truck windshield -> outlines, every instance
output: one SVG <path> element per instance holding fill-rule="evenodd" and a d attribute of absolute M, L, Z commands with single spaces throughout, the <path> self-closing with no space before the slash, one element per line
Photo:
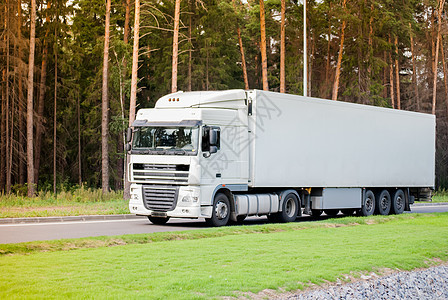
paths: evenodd
<path fill-rule="evenodd" d="M 199 127 L 135 127 L 132 145 L 132 151 L 135 153 L 139 153 L 161 155 L 167 154 L 176 155 L 192 155 L 197 154 L 199 135 Z"/>

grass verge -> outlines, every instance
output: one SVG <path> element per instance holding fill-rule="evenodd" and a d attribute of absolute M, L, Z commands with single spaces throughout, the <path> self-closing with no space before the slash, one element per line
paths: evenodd
<path fill-rule="evenodd" d="M 128 201 L 123 200 L 123 193 L 111 191 L 113 192 L 103 195 L 100 189 L 90 189 L 82 187 L 69 191 L 62 191 L 55 196 L 52 192 L 40 191 L 36 197 L 30 198 L 24 196 L 9 194 L 0 194 L 0 218 L 37 217 L 64 216 L 89 215 L 108 214 L 125 214 L 129 213 L 128 205 Z"/>
<path fill-rule="evenodd" d="M 306 222 L 206 229 L 188 232 L 165 233 L 46 242 L 52 247 L 45 248 L 34 242 L 12 245 L 0 245 L 3 253 L 32 253 L 28 255 L 4 255 L 0 257 L 0 298 L 99 298 L 203 299 L 224 296 L 237 296 L 244 292 L 258 292 L 264 289 L 276 289 L 280 287 L 290 290 L 298 289 L 309 283 L 320 284 L 326 280 L 333 281 L 345 274 L 353 272 L 369 272 L 384 268 L 408 270 L 426 266 L 433 259 L 448 260 L 448 213 L 438 213 L 362 218 L 343 218 L 310 223 Z M 98 247 L 100 248 L 59 251 L 79 247 Z M 117 247 L 101 247 L 111 245 L 128 244 Z M 55 251 L 45 253 L 39 251 Z"/>
<path fill-rule="evenodd" d="M 432 201 L 430 202 L 439 203 L 444 203 L 442 202 L 448 203 L 448 193 L 445 191 L 441 192 L 437 191 L 432 197 Z M 417 203 L 427 203 L 427 201 L 417 201 Z"/>

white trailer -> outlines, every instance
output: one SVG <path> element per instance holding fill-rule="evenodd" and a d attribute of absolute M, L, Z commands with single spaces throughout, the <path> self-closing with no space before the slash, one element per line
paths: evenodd
<path fill-rule="evenodd" d="M 286 222 L 292 221 L 303 214 L 319 215 L 324 211 L 328 216 L 340 213 L 362 215 L 400 213 L 409 209 L 415 198 L 427 197 L 434 184 L 435 162 L 435 119 L 433 115 L 256 90 L 229 90 L 222 91 L 174 93 L 160 98 L 153 109 L 139 109 L 132 129 L 128 130 L 130 162 L 128 168 L 131 185 L 131 198 L 129 205 L 131 213 L 147 216 L 153 223 L 164 224 L 170 217 L 187 218 L 205 218 L 211 225 L 220 226 L 227 224 L 229 220 L 240 221 L 251 215 L 267 215 L 270 220 Z"/>

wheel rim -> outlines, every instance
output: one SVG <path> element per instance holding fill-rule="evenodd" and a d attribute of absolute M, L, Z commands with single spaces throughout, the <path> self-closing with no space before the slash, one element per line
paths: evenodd
<path fill-rule="evenodd" d="M 292 198 L 288 198 L 286 201 L 285 210 L 287 216 L 289 217 L 293 217 L 295 213 L 296 208 L 296 204 L 294 200 Z"/>
<path fill-rule="evenodd" d="M 381 199 L 380 205 L 381 203 L 381 209 L 384 211 L 386 211 L 388 207 L 388 202 L 389 202 L 387 197 L 385 196 L 384 195 Z"/>
<path fill-rule="evenodd" d="M 215 212 L 218 219 L 221 220 L 226 218 L 228 213 L 228 206 L 222 201 L 218 201 L 218 204 L 217 202 L 216 207 Z"/>
<path fill-rule="evenodd" d="M 398 197 L 397 195 L 396 202 L 396 207 L 398 211 L 402 210 L 403 208 L 403 198 L 399 195 Z"/>
<path fill-rule="evenodd" d="M 365 207 L 366 211 L 370 212 L 373 208 L 373 204 L 374 202 L 372 197 L 368 196 L 366 199 L 365 203 Z"/>

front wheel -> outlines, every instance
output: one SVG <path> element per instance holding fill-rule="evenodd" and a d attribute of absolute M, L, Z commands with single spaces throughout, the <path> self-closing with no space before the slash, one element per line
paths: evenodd
<path fill-rule="evenodd" d="M 224 226 L 228 223 L 230 215 L 230 203 L 228 198 L 225 194 L 221 193 L 218 193 L 215 197 L 212 211 L 212 215 L 211 218 L 206 218 L 206 223 L 210 226 L 217 227 Z"/>
<path fill-rule="evenodd" d="M 295 221 L 296 217 L 297 219 L 298 212 L 300 208 L 299 203 L 299 201 L 297 197 L 294 193 L 288 193 L 284 198 L 282 209 L 278 216 L 280 222 L 284 222 L 285 223 Z"/>
<path fill-rule="evenodd" d="M 148 216 L 149 221 L 156 225 L 163 225 L 167 223 L 170 218 L 171 217 L 158 217 Z"/>

